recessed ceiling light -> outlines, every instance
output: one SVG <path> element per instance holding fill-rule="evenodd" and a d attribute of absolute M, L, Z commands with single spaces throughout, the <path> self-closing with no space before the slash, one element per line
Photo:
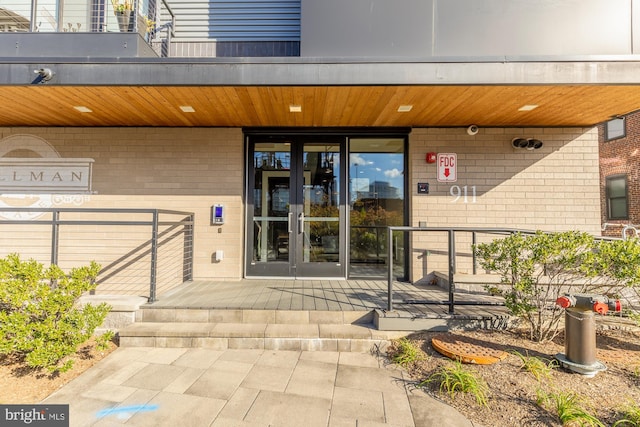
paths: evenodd
<path fill-rule="evenodd" d="M 195 112 L 195 109 L 191 106 L 181 106 L 179 107 L 183 112 L 187 113 L 191 113 Z"/>
<path fill-rule="evenodd" d="M 408 112 L 412 110 L 413 106 L 414 105 L 400 105 L 397 110 L 397 112 Z"/>
<path fill-rule="evenodd" d="M 517 110 L 519 111 L 531 111 L 538 107 L 538 105 L 528 104 L 529 105 L 524 105 Z"/>
<path fill-rule="evenodd" d="M 302 110 L 302 109 L 301 105 L 293 105 L 293 104 L 289 106 L 289 111 L 293 113 L 301 112 Z"/>
<path fill-rule="evenodd" d="M 82 113 L 92 113 L 93 111 L 87 107 L 85 106 L 74 106 L 73 108 Z"/>

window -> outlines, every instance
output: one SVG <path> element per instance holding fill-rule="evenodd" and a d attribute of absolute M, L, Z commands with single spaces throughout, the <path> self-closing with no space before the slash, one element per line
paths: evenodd
<path fill-rule="evenodd" d="M 398 137 L 364 137 L 350 139 L 349 172 L 350 236 L 350 254 L 349 277 L 384 277 L 388 272 L 387 262 L 388 244 L 387 226 L 400 226 L 406 224 L 405 169 L 405 139 Z M 405 240 L 404 232 L 394 232 L 393 252 L 394 276 L 406 279 Z"/>
<path fill-rule="evenodd" d="M 627 196 L 627 179 L 626 175 L 617 175 L 606 178 L 606 187 L 607 211 L 608 219 L 628 219 Z"/>
<path fill-rule="evenodd" d="M 620 117 L 622 118 L 617 118 L 606 122 L 605 127 L 605 140 L 609 141 L 610 140 L 621 138 L 626 136 L 626 121 L 624 117 Z"/>

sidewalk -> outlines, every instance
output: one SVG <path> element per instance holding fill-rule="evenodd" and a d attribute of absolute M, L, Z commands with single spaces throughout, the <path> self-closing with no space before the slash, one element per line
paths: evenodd
<path fill-rule="evenodd" d="M 43 403 L 70 404 L 70 425 L 79 427 L 128 425 L 133 426 L 296 427 L 428 427 L 470 427 L 475 426 L 454 409 L 413 388 L 411 380 L 403 370 L 385 364 L 385 359 L 362 353 L 251 350 L 223 350 L 162 348 L 119 348 L 105 359 L 46 399 Z"/>

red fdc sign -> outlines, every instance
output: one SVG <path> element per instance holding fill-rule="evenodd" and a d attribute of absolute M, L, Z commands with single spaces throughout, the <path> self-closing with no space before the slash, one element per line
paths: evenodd
<path fill-rule="evenodd" d="M 457 154 L 453 153 L 438 153 L 437 158 L 437 182 L 457 182 Z"/>

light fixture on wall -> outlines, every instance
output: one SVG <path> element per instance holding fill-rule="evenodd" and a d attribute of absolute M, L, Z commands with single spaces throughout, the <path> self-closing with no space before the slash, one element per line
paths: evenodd
<path fill-rule="evenodd" d="M 511 143 L 513 148 L 519 149 L 524 148 L 528 150 L 535 150 L 540 148 L 544 145 L 542 141 L 534 138 L 514 138 Z"/>
<path fill-rule="evenodd" d="M 37 76 L 31 83 L 32 84 L 41 84 L 45 83 L 49 81 L 53 78 L 54 74 L 54 73 L 51 69 L 47 68 L 41 68 L 39 69 L 34 70 L 34 73 L 38 75 Z"/>

